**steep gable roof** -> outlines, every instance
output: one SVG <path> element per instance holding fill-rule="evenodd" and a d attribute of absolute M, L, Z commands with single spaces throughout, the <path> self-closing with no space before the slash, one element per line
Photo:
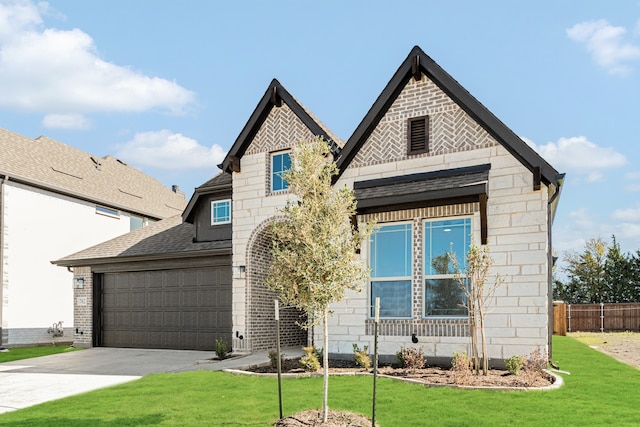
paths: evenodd
<path fill-rule="evenodd" d="M 419 79 L 423 73 L 431 80 L 526 167 L 536 174 L 539 169 L 541 180 L 547 184 L 557 185 L 561 177 L 557 171 L 465 89 L 451 76 L 417 46 L 415 46 L 400 66 L 380 95 L 346 143 L 337 160 L 340 175 L 345 170 L 374 130 L 384 115 L 401 92 L 409 80 L 414 77 Z"/>
<path fill-rule="evenodd" d="M 80 199 L 157 219 L 168 217 L 181 212 L 186 204 L 185 196 L 174 192 L 155 179 L 111 156 L 97 157 L 44 136 L 34 139 L 28 138 L 0 128 L 0 176 L 6 177 L 10 180 Z"/>
<path fill-rule="evenodd" d="M 196 188 L 187 206 L 182 215 L 183 221 L 191 223 L 195 214 L 194 210 L 201 198 L 206 195 L 217 194 L 228 194 L 230 198 L 232 191 L 232 177 L 230 173 L 226 172 L 220 172 L 220 173 L 200 186 Z"/>
<path fill-rule="evenodd" d="M 317 136 L 321 136 L 331 144 L 333 153 L 337 153 L 342 144 L 340 140 L 334 134 L 300 103 L 275 79 L 273 79 L 257 106 L 229 151 L 223 161 L 218 167 L 226 172 L 230 172 L 239 167 L 239 162 L 236 167 L 236 163 L 242 157 L 260 128 L 274 107 L 278 107 L 285 103 L 313 134 Z"/>

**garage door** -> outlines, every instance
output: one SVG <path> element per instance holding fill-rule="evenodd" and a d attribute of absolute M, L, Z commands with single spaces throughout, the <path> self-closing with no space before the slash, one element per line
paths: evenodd
<path fill-rule="evenodd" d="M 100 324 L 101 322 L 100 346 L 114 347 L 215 350 L 215 339 L 224 339 L 230 348 L 232 326 L 231 309 L 232 305 L 231 274 L 231 267 L 213 267 L 154 271 L 117 273 L 105 273 L 102 278 L 101 309 Z"/>

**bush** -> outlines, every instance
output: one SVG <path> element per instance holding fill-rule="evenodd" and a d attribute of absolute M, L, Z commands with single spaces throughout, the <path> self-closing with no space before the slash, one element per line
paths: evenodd
<path fill-rule="evenodd" d="M 466 351 L 463 352 L 455 351 L 453 357 L 451 361 L 451 369 L 453 373 L 453 380 L 455 384 L 465 385 L 469 383 L 473 375 L 472 368 L 472 359 L 468 356 Z"/>
<path fill-rule="evenodd" d="M 421 369 L 425 367 L 426 362 L 422 348 L 406 348 L 402 347 L 396 354 L 397 363 L 401 368 L 405 368 L 410 370 L 417 369 Z"/>
<path fill-rule="evenodd" d="M 362 368 L 367 370 L 371 368 L 372 362 L 371 358 L 367 355 L 368 346 L 364 345 L 362 351 L 355 342 L 353 345 L 354 357 L 356 363 Z"/>
<path fill-rule="evenodd" d="M 270 366 L 275 369 L 276 367 L 277 369 L 277 363 L 278 359 L 276 350 L 270 350 L 268 354 L 270 362 Z M 286 355 L 284 355 L 286 354 L 281 352 L 280 355 L 281 365 L 284 363 Z"/>
<path fill-rule="evenodd" d="M 319 370 L 321 366 L 317 356 L 317 350 L 312 346 L 308 347 L 302 347 L 305 353 L 299 362 L 301 367 L 307 372 L 315 372 Z"/>
<path fill-rule="evenodd" d="M 515 375 L 520 375 L 521 369 L 528 363 L 523 356 L 515 355 L 505 360 L 505 364 L 506 368 L 510 374 Z"/>
<path fill-rule="evenodd" d="M 228 354 L 228 350 L 226 342 L 222 339 L 217 339 L 215 343 L 216 345 L 216 354 L 218 359 L 222 360 L 226 358 Z"/>

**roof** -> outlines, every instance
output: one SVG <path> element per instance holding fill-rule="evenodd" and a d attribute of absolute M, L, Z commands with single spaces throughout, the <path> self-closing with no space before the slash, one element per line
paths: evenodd
<path fill-rule="evenodd" d="M 451 76 L 417 46 L 415 46 L 393 76 L 349 139 L 340 153 L 337 163 L 339 174 L 335 179 L 346 169 L 410 79 L 424 74 L 431 80 L 476 121 L 525 166 L 533 172 L 539 167 L 542 181 L 548 184 L 557 185 L 560 178 L 557 171 L 465 89 Z"/>
<path fill-rule="evenodd" d="M 109 263 L 120 261 L 122 262 L 146 257 L 161 258 L 175 258 L 188 253 L 190 255 L 214 251 L 223 254 L 231 254 L 231 240 L 211 242 L 193 242 L 193 224 L 183 223 L 180 215 L 176 215 L 145 227 L 75 253 L 51 262 L 61 266 L 79 266 Z"/>
<path fill-rule="evenodd" d="M 321 136 L 331 144 L 333 153 L 336 154 L 342 145 L 342 141 L 338 138 L 322 123 L 300 103 L 275 79 L 273 79 L 255 109 L 221 164 L 217 166 L 224 171 L 231 171 L 233 161 L 242 157 L 260 128 L 268 116 L 272 108 L 280 105 L 283 101 L 315 136 Z"/>
<path fill-rule="evenodd" d="M 460 200 L 465 198 L 476 199 L 479 194 L 486 194 L 490 164 L 473 166 L 393 177 L 355 182 L 354 187 L 358 210 L 362 212 L 373 210 L 377 208 L 413 204 L 421 204 L 432 201 L 450 199 Z"/>
<path fill-rule="evenodd" d="M 182 212 L 186 204 L 185 196 L 176 193 L 155 179 L 111 156 L 98 157 L 49 138 L 42 136 L 35 139 L 28 138 L 0 128 L 0 176 L 5 176 L 10 180 L 80 199 L 157 219 L 168 217 Z"/>
<path fill-rule="evenodd" d="M 200 186 L 196 188 L 187 206 L 182 214 L 183 221 L 192 223 L 195 212 L 194 210 L 197 205 L 200 198 L 206 195 L 217 194 L 227 194 L 231 198 L 232 190 L 232 175 L 228 172 L 220 172 L 220 173 Z"/>

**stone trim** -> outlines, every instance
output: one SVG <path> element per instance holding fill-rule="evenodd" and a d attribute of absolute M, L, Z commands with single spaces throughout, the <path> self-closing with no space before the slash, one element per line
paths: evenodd
<path fill-rule="evenodd" d="M 467 203 L 421 208 L 409 209 L 396 211 L 375 213 L 359 215 L 359 220 L 366 223 L 373 221 L 378 223 L 413 220 L 416 219 L 426 219 L 455 216 L 473 215 L 475 213 L 480 211 L 479 202 Z"/>
<path fill-rule="evenodd" d="M 397 336 L 410 337 L 414 334 L 419 337 L 469 337 L 469 331 L 468 321 L 465 319 L 436 319 L 404 320 L 382 319 L 379 322 L 378 332 L 380 336 Z M 365 323 L 367 335 L 374 335 L 374 319 L 367 319 Z"/>

